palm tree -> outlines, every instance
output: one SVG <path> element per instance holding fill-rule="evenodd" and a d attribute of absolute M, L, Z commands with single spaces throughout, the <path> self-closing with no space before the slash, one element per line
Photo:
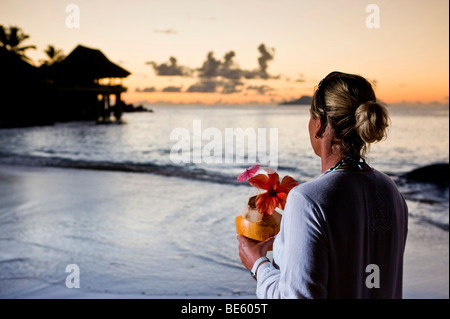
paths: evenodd
<path fill-rule="evenodd" d="M 41 60 L 41 64 L 49 66 L 52 65 L 52 64 L 61 62 L 65 57 L 62 50 L 61 49 L 57 49 L 52 45 L 48 45 L 47 49 L 43 51 L 45 52 L 47 56 L 47 60 Z"/>
<path fill-rule="evenodd" d="M 10 52 L 14 53 L 24 60 L 31 60 L 25 55 L 25 51 L 29 49 L 36 49 L 35 45 L 20 46 L 22 42 L 28 39 L 29 35 L 25 34 L 19 27 L 13 26 L 8 27 L 10 28 L 6 28 L 0 24 L 0 48 L 3 48 Z"/>

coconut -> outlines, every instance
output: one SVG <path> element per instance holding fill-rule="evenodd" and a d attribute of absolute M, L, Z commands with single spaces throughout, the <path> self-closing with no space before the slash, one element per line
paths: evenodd
<path fill-rule="evenodd" d="M 236 227 L 237 233 L 251 239 L 258 241 L 263 241 L 275 235 L 280 231 L 281 214 L 275 211 L 271 214 L 263 214 L 259 213 L 255 206 L 255 202 L 256 196 L 252 196 L 249 200 L 248 206 L 242 211 L 240 215 L 236 217 Z"/>

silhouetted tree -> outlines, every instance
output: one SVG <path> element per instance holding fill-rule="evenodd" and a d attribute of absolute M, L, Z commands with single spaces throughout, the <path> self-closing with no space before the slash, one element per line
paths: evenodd
<path fill-rule="evenodd" d="M 41 60 L 40 62 L 44 65 L 45 65 L 49 66 L 55 64 L 53 63 L 58 63 L 62 61 L 65 57 L 62 50 L 61 49 L 57 49 L 52 45 L 48 45 L 47 49 L 45 50 L 44 51 L 44 52 L 47 56 L 47 60 Z"/>
<path fill-rule="evenodd" d="M 13 26 L 6 28 L 0 24 L 0 48 L 4 48 L 8 51 L 18 55 L 21 59 L 26 60 L 31 60 L 25 55 L 25 51 L 29 49 L 36 49 L 35 45 L 21 46 L 22 42 L 23 42 L 29 38 L 29 35 L 25 34 L 19 27 Z"/>

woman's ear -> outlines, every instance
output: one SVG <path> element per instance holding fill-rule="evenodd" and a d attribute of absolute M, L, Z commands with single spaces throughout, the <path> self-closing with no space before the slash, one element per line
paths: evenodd
<path fill-rule="evenodd" d="M 322 128 L 322 125 L 320 117 L 315 117 L 317 118 L 313 119 L 313 130 L 315 138 L 317 139 L 322 137 L 324 130 L 324 128 Z"/>

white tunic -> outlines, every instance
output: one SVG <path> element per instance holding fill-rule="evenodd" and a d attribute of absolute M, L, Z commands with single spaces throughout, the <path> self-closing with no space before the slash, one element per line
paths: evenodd
<path fill-rule="evenodd" d="M 379 171 L 365 172 L 344 169 L 340 169 L 321 176 L 312 181 L 304 183 L 292 189 L 288 196 L 280 231 L 275 240 L 273 251 L 273 264 L 265 263 L 260 266 L 257 275 L 257 288 L 256 293 L 259 298 L 402 298 L 403 257 L 407 234 L 408 209 L 404 199 L 392 179 Z"/>

